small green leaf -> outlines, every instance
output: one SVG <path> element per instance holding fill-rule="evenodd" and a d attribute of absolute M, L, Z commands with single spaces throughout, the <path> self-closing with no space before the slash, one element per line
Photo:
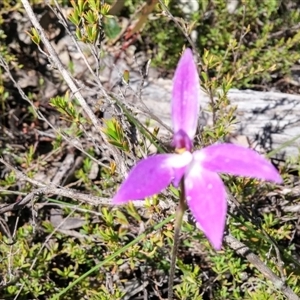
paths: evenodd
<path fill-rule="evenodd" d="M 112 40 L 116 38 L 120 33 L 122 29 L 117 22 L 115 17 L 107 18 L 107 16 L 104 20 L 104 31 L 108 39 Z"/>

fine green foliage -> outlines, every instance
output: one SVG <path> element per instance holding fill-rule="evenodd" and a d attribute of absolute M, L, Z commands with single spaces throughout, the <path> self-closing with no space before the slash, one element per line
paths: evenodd
<path fill-rule="evenodd" d="M 105 123 L 106 127 L 103 129 L 104 133 L 109 137 L 108 142 L 113 145 L 123 150 L 124 151 L 129 151 L 129 146 L 128 141 L 127 141 L 121 126 L 120 125 L 116 119 L 109 119 L 111 120 L 106 120 Z"/>
<path fill-rule="evenodd" d="M 208 50 L 218 63 L 210 72 L 211 77 L 222 78 L 226 75 L 233 77 L 233 87 L 250 87 L 256 84 L 266 84 L 272 80 L 271 74 L 279 74 L 283 76 L 289 73 L 290 67 L 300 59 L 299 44 L 300 34 L 297 28 L 300 18 L 299 11 L 295 9 L 288 9 L 287 6 L 294 7 L 298 4 L 295 0 L 287 3 L 278 1 L 242 1 L 233 13 L 229 12 L 226 1 L 217 0 L 213 1 L 199 1 L 199 9 L 186 18 L 178 2 L 170 1 L 168 7 L 186 33 L 193 31 L 198 32 L 194 42 L 201 54 Z M 174 67 L 177 63 L 180 51 L 185 42 L 182 38 L 182 32 L 172 24 L 168 17 L 162 17 L 156 22 L 149 22 L 144 31 L 145 36 L 149 32 L 153 32 L 152 41 L 156 45 L 154 63 L 160 67 Z M 163 32 L 161 28 L 167 28 Z"/>

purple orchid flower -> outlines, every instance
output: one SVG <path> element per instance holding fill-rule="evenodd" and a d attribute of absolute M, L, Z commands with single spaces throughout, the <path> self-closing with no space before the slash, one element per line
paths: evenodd
<path fill-rule="evenodd" d="M 172 182 L 176 187 L 183 180 L 186 202 L 198 225 L 216 250 L 221 248 L 227 209 L 226 192 L 225 187 L 218 173 L 227 173 L 233 175 L 251 177 L 281 183 L 282 179 L 278 172 L 272 164 L 256 152 L 250 149 L 232 144 L 216 144 L 191 152 L 193 145 L 193 139 L 196 132 L 200 102 L 200 88 L 198 72 L 190 49 L 186 49 L 178 64 L 174 77 L 172 104 L 172 118 L 174 135 L 172 144 L 176 149 L 174 154 L 158 154 L 142 160 L 133 168 L 113 199 L 113 204 L 121 204 L 133 200 L 139 200 L 151 196 L 160 192 Z"/>

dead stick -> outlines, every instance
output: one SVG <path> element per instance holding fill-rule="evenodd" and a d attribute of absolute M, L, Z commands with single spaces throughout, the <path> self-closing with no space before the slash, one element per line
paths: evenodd
<path fill-rule="evenodd" d="M 257 255 L 252 252 L 250 248 L 249 248 L 244 244 L 236 239 L 230 234 L 224 237 L 224 240 L 230 248 L 236 251 L 240 255 L 244 257 L 260 271 L 267 279 L 271 281 L 276 289 L 281 291 L 289 300 L 298 300 L 300 299 L 293 291 L 290 287 L 288 287 L 284 281 L 270 270 L 259 258 Z"/>

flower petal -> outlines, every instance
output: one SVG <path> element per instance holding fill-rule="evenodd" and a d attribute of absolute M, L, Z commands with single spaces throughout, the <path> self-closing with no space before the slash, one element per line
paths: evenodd
<path fill-rule="evenodd" d="M 224 229 L 225 225 L 227 206 L 226 193 L 224 185 L 218 174 L 204 169 L 198 163 L 194 161 L 191 166 L 185 177 L 185 189 L 186 201 L 197 223 L 197 224 L 204 233 L 215 249 L 218 250 L 221 248 Z"/>
<path fill-rule="evenodd" d="M 272 181 L 277 183 L 281 183 L 282 179 L 279 173 L 271 163 L 255 151 L 250 149 L 232 144 L 215 144 L 194 152 L 194 159 L 200 161 L 203 168 L 215 172 L 226 173 L 239 176 L 243 176 Z"/>
<path fill-rule="evenodd" d="M 171 145 L 177 149 L 186 149 L 187 151 L 191 151 L 193 146 L 193 142 L 190 138 L 184 131 L 180 129 L 180 130 L 175 133 L 173 137 L 172 143 Z"/>
<path fill-rule="evenodd" d="M 176 187 L 178 187 L 181 180 L 186 170 L 186 166 L 191 162 L 193 158 L 192 154 L 188 151 L 182 152 L 184 153 L 173 155 L 173 156 L 170 160 L 170 164 L 176 169 L 174 173 L 173 185 Z"/>
<path fill-rule="evenodd" d="M 155 155 L 142 160 L 131 170 L 128 176 L 121 185 L 117 193 L 112 200 L 113 204 L 120 204 L 125 203 L 131 200 L 136 200 L 143 199 L 158 193 L 168 186 L 174 178 L 178 177 L 178 171 L 189 163 L 192 159 L 192 154 L 188 152 L 181 154 L 165 154 Z"/>
<path fill-rule="evenodd" d="M 176 133 L 181 130 L 186 133 L 191 140 L 193 140 L 197 127 L 198 116 L 200 103 L 200 91 L 199 76 L 197 71 L 197 67 L 194 61 L 192 52 L 190 49 L 186 49 L 183 54 L 177 66 L 174 77 L 173 82 L 172 105 L 172 118 L 174 133 Z"/>

